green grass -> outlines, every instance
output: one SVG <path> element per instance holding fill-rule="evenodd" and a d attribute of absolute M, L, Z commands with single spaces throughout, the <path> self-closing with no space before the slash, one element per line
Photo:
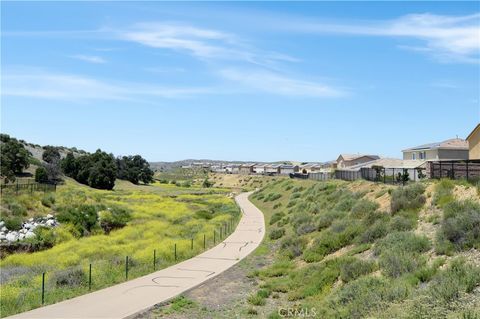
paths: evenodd
<path fill-rule="evenodd" d="M 184 188 L 157 183 L 149 186 L 136 186 L 120 180 L 113 191 L 95 190 L 68 180 L 64 186 L 60 186 L 55 194 L 44 195 L 38 192 L 29 197 L 2 197 L 2 218 L 5 209 L 9 209 L 8 215 L 18 210 L 19 219 L 37 215 L 44 216 L 48 213 L 57 214 L 62 208 L 77 205 L 97 205 L 122 207 L 131 211 L 131 219 L 124 228 L 111 231 L 107 236 L 100 227 L 93 228 L 88 236 L 77 238 L 74 228 L 69 224 L 63 224 L 52 231 L 55 245 L 49 249 L 33 253 L 18 253 L 12 254 L 1 260 L 2 278 L 0 295 L 2 300 L 0 308 L 2 316 L 10 315 L 40 306 L 41 273 L 46 271 L 46 304 L 52 303 L 86 293 L 88 289 L 87 279 L 88 267 L 92 263 L 93 291 L 125 280 L 125 257 L 129 256 L 129 278 L 134 278 L 153 271 L 153 251 L 156 250 L 157 262 L 157 270 L 174 263 L 174 245 L 177 244 L 177 261 L 192 257 L 203 250 L 203 237 L 205 233 L 208 247 L 213 245 L 213 231 L 220 228 L 223 224 L 239 216 L 239 211 L 232 199 L 226 196 L 227 192 L 221 189 L 203 189 L 199 187 Z M 204 218 L 200 211 L 208 212 L 210 218 Z M 192 237 L 194 241 L 194 248 L 190 247 Z M 18 204 L 22 209 L 11 208 Z"/>

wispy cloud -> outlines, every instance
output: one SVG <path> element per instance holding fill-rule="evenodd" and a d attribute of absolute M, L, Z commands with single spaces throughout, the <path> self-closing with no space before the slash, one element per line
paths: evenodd
<path fill-rule="evenodd" d="M 220 75 L 225 79 L 234 82 L 244 88 L 256 92 L 261 92 L 285 96 L 308 97 L 338 97 L 346 94 L 346 92 L 324 84 L 292 78 L 281 74 L 269 71 L 256 69 L 241 69 L 229 68 L 220 71 Z"/>
<path fill-rule="evenodd" d="M 103 58 L 98 56 L 84 55 L 72 55 L 71 57 L 75 59 L 81 60 L 86 62 L 99 64 L 106 63 L 106 60 Z"/>
<path fill-rule="evenodd" d="M 161 98 L 182 98 L 194 96 L 201 94 L 209 94 L 214 92 L 213 88 L 203 87 L 175 87 L 132 82 L 125 82 L 119 83 L 106 80 L 100 80 L 84 76 L 69 74 L 54 73 L 45 71 L 31 70 L 7 72 L 2 76 L 2 95 L 7 96 L 14 96 L 53 99 L 74 101 L 95 100 L 140 100 L 154 97 Z"/>
<path fill-rule="evenodd" d="M 401 48 L 431 54 L 443 62 L 450 61 L 473 63 L 479 63 L 480 43 L 480 13 L 462 16 L 450 16 L 436 15 L 428 13 L 412 14 L 403 16 L 397 19 L 385 21 L 367 21 L 352 23 L 344 23 L 340 22 L 332 23 L 304 22 L 293 22 L 288 24 L 289 30 L 304 32 L 319 33 L 327 33 L 370 36 L 380 36 L 414 38 L 423 41 L 423 45 L 417 46 L 406 45 L 400 46 Z M 288 26 L 280 25 L 281 29 Z"/>
<path fill-rule="evenodd" d="M 211 29 L 203 28 L 185 24 L 157 22 L 158 23 L 143 23 L 137 24 L 123 31 L 117 32 L 119 38 L 124 40 L 138 43 L 146 46 L 163 49 L 168 49 L 186 53 L 198 58 L 210 60 L 215 59 L 245 61 L 253 64 L 268 65 L 280 61 L 297 62 L 299 60 L 286 54 L 276 52 L 266 51 L 256 48 L 243 39 L 232 33 Z"/>

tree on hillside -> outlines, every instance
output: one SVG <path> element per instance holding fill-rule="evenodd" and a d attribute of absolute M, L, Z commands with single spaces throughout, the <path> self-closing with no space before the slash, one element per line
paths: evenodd
<path fill-rule="evenodd" d="M 42 159 L 46 162 L 51 164 L 54 163 L 59 163 L 61 156 L 57 147 L 51 146 L 45 146 L 44 149 L 44 151 L 42 155 Z"/>
<path fill-rule="evenodd" d="M 75 178 L 78 172 L 78 166 L 75 158 L 72 152 L 69 152 L 66 156 L 61 162 L 61 168 L 65 175 L 70 177 Z"/>
<path fill-rule="evenodd" d="M 31 155 L 25 148 L 22 144 L 15 139 L 5 134 L 1 134 L 0 139 L 1 143 L 0 148 L 0 175 L 5 178 L 7 182 L 15 180 L 15 175 L 22 173 L 23 169 L 29 168 L 29 159 Z"/>
<path fill-rule="evenodd" d="M 48 174 L 46 169 L 42 165 L 35 170 L 35 181 L 38 183 L 44 183 L 48 182 Z"/>
<path fill-rule="evenodd" d="M 153 178 L 154 172 L 150 168 L 149 163 L 139 155 L 133 156 L 126 156 L 120 157 L 116 159 L 117 173 L 118 171 L 118 178 L 127 180 L 137 185 L 140 181 L 146 184 L 153 182 Z"/>
<path fill-rule="evenodd" d="M 88 185 L 95 188 L 102 189 L 106 189 L 110 190 L 114 187 L 116 176 L 117 171 L 113 155 L 102 152 L 99 148 L 95 153 L 90 155 L 90 162 L 91 166 L 88 178 Z"/>

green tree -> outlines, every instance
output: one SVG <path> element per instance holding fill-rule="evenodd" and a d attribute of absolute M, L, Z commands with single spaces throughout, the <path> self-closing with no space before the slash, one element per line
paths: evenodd
<path fill-rule="evenodd" d="M 46 162 L 51 164 L 54 163 L 59 163 L 61 156 L 59 152 L 57 147 L 51 146 L 46 146 L 42 149 L 44 149 L 44 151 L 42 155 L 42 159 Z"/>
<path fill-rule="evenodd" d="M 15 139 L 5 134 L 1 134 L 0 139 L 1 143 L 0 148 L 0 175 L 5 178 L 7 182 L 15 180 L 15 175 L 22 173 L 23 169 L 29 168 L 29 159 L 31 155 L 25 148 L 22 144 Z"/>
<path fill-rule="evenodd" d="M 154 172 L 150 168 L 149 163 L 139 155 L 133 156 L 126 156 L 120 157 L 116 159 L 116 163 L 118 175 L 118 178 L 122 179 L 127 180 L 137 185 L 140 181 L 146 184 L 153 182 L 153 178 Z"/>
<path fill-rule="evenodd" d="M 35 181 L 39 183 L 44 183 L 48 182 L 48 174 L 46 168 L 42 166 L 39 166 L 35 171 Z"/>
<path fill-rule="evenodd" d="M 78 165 L 76 160 L 72 152 L 69 152 L 66 156 L 61 162 L 61 168 L 65 175 L 73 178 L 77 178 L 76 177 L 78 173 Z"/>

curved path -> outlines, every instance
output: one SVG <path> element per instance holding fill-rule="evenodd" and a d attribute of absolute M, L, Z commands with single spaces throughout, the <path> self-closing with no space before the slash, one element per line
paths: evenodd
<path fill-rule="evenodd" d="M 123 318 L 130 317 L 157 304 L 168 300 L 207 281 L 233 266 L 253 251 L 261 242 L 265 233 L 264 218 L 262 212 L 248 200 L 251 192 L 238 195 L 235 199 L 242 211 L 243 215 L 235 231 L 220 244 L 201 254 L 177 264 L 164 269 L 136 279 L 71 299 L 15 315 L 8 318 L 38 318 L 53 319 L 60 318 L 64 319 L 71 318 Z"/>

